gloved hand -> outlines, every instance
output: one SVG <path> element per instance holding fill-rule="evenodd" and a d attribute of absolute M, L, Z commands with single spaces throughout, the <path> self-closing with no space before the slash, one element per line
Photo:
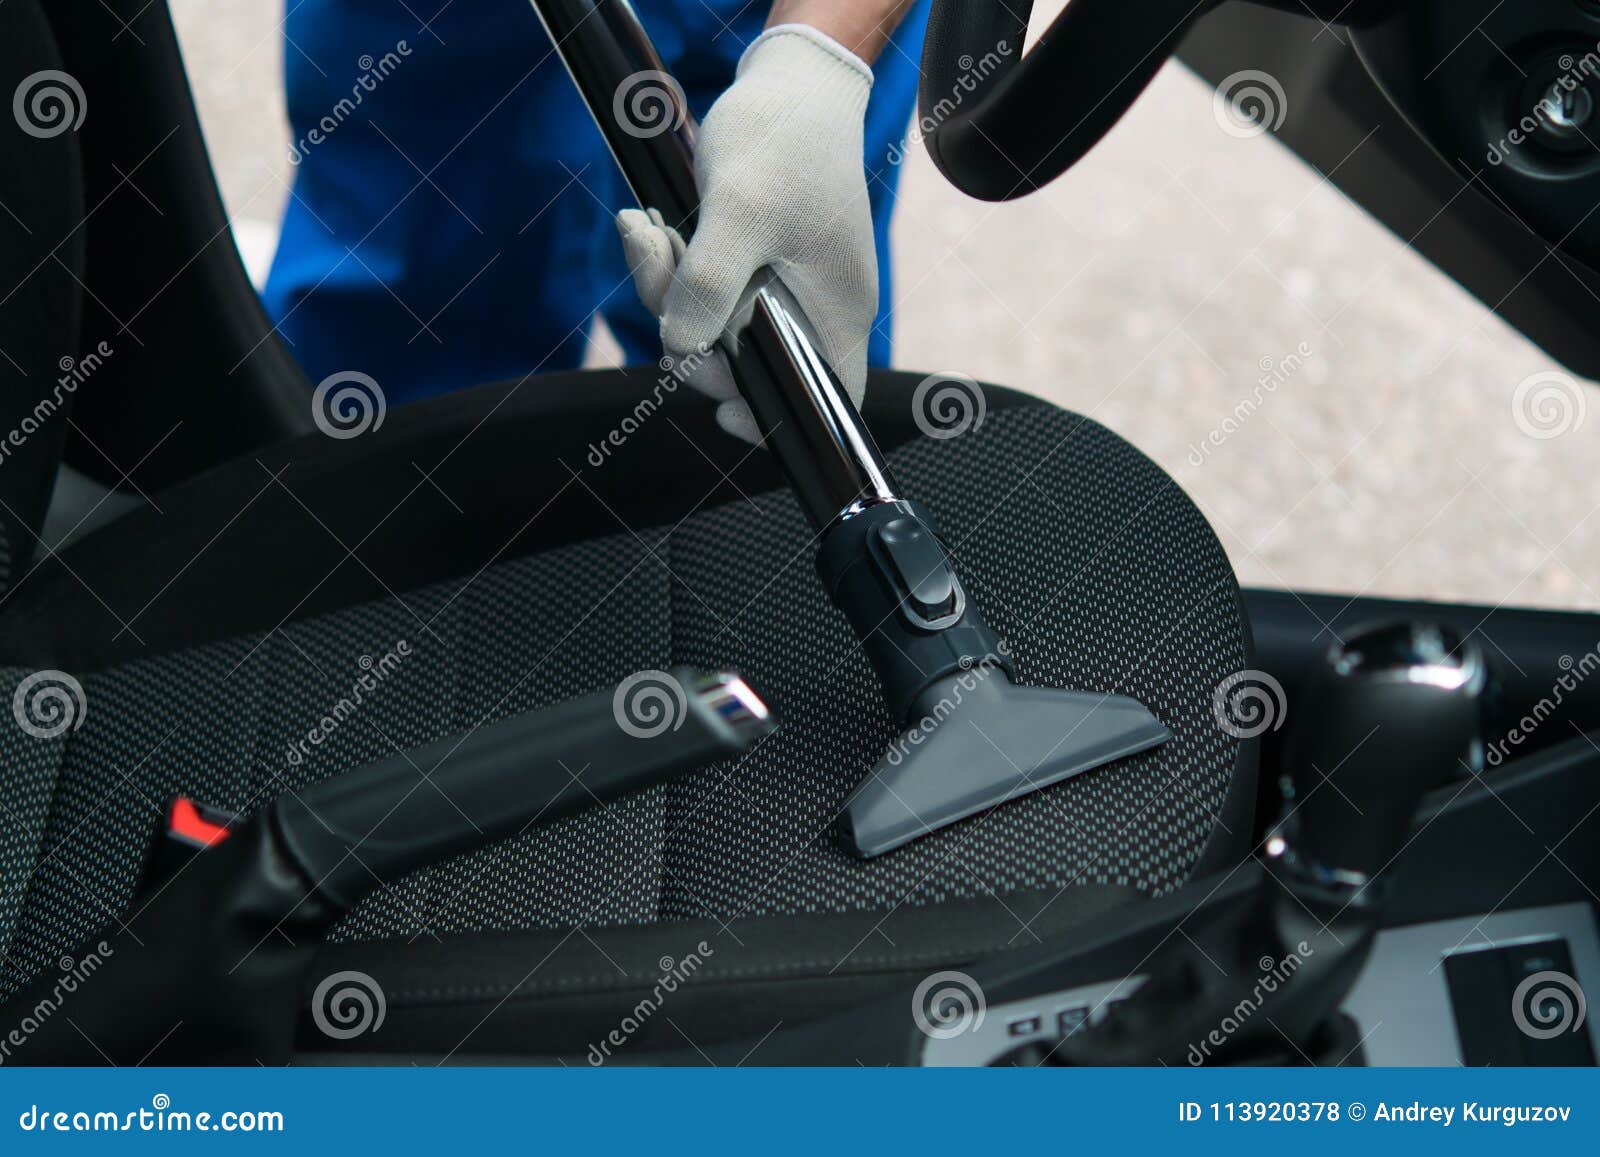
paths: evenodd
<path fill-rule="evenodd" d="M 628 209 L 617 223 L 642 302 L 661 319 L 663 344 L 674 359 L 698 358 L 700 365 L 686 377 L 691 385 L 722 401 L 717 420 L 728 431 L 753 442 L 758 438 L 754 419 L 738 395 L 721 354 L 699 358 L 696 351 L 712 346 L 749 300 L 746 292 L 758 271 L 772 267 L 804 311 L 820 351 L 858 405 L 865 391 L 867 343 L 877 308 L 877 267 L 863 156 L 865 110 L 872 83 L 870 67 L 832 39 L 807 25 L 791 24 L 769 28 L 742 54 L 734 83 L 713 105 L 698 133 L 695 166 L 702 201 L 697 229 L 685 253 L 682 240 L 656 216 Z"/>

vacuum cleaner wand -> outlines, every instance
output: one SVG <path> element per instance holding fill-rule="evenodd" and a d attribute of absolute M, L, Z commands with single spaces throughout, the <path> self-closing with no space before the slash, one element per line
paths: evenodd
<path fill-rule="evenodd" d="M 756 288 L 749 310 L 720 341 L 735 381 L 800 503 L 822 536 L 818 565 L 825 586 L 860 638 L 897 720 L 908 728 L 850 800 L 841 825 L 847 840 L 862 856 L 875 856 L 1009 799 L 1167 741 L 1171 734 L 1140 704 L 1126 697 L 1028 688 L 1014 683 L 1009 654 L 966 592 L 931 513 L 898 493 L 886 463 L 844 387 L 816 350 L 803 315 L 780 281 L 768 271 Z M 694 124 L 681 94 L 627 0 L 531 0 L 640 206 L 655 209 L 688 240 L 694 229 L 699 198 L 693 168 Z M 629 102 L 653 101 L 649 126 L 642 130 Z"/>
<path fill-rule="evenodd" d="M 770 277 L 754 296 L 750 320 L 736 339 L 723 342 L 737 384 L 807 515 L 820 530 L 854 505 L 895 499 L 889 470 L 853 403 L 811 343 L 799 309 L 780 282 Z M 595 120 L 638 205 L 656 210 L 687 242 L 697 223 L 699 196 L 694 174 L 694 123 L 678 83 L 671 77 L 630 4 L 622 0 L 534 0 L 533 5 Z"/>

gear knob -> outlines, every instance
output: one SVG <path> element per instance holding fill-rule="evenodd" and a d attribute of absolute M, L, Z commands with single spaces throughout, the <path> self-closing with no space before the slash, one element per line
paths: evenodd
<path fill-rule="evenodd" d="M 1288 740 L 1284 819 L 1277 832 L 1299 859 L 1321 868 L 1375 875 L 1400 851 L 1419 801 L 1425 793 L 1464 773 L 1475 774 L 1482 769 L 1486 715 L 1491 691 L 1490 671 L 1480 646 L 1454 630 L 1430 623 L 1407 622 L 1368 629 L 1334 647 L 1302 695 L 1304 704 Z"/>

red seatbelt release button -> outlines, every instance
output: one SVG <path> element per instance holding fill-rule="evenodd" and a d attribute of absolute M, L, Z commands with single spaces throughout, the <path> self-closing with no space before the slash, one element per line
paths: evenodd
<path fill-rule="evenodd" d="M 167 832 L 170 837 L 200 849 L 210 848 L 228 837 L 231 831 L 228 825 L 229 817 L 219 810 L 203 806 L 184 796 L 176 796 L 169 807 L 167 817 Z"/>

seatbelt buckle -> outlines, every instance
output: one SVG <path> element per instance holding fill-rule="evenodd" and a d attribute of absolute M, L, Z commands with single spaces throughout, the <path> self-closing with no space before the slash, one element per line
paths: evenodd
<path fill-rule="evenodd" d="M 169 799 L 163 810 L 160 829 L 152 844 L 142 881 L 142 890 L 157 888 L 201 854 L 220 843 L 231 835 L 236 816 L 183 795 L 175 795 Z"/>

